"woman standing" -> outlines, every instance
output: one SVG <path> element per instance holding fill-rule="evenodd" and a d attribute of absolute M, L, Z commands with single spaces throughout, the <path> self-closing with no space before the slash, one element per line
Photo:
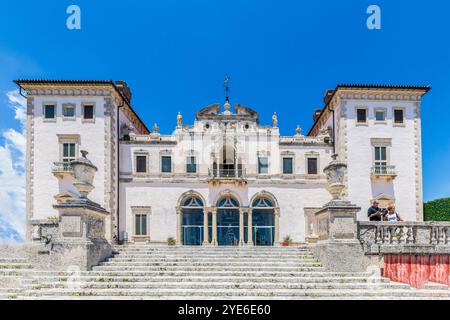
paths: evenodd
<path fill-rule="evenodd" d="M 403 221 L 399 215 L 397 213 L 394 205 L 389 205 L 387 208 L 387 212 L 384 216 L 384 220 L 386 221 L 393 222 L 399 221 Z"/>

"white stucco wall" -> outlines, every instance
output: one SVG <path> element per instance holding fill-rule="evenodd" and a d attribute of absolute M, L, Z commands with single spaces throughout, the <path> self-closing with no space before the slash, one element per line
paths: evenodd
<path fill-rule="evenodd" d="M 104 206 L 104 193 L 104 159 L 105 155 L 104 146 L 104 137 L 105 133 L 104 122 L 104 97 L 72 97 L 39 96 L 34 98 L 34 115 L 33 146 L 34 152 L 33 175 L 33 219 L 40 219 L 58 215 L 56 210 L 52 206 L 56 203 L 54 196 L 63 191 L 74 190 L 69 181 L 59 181 L 52 173 L 52 163 L 61 161 L 60 156 L 60 147 L 58 136 L 62 134 L 73 135 L 79 135 L 79 141 L 78 156 L 80 150 L 87 150 L 89 153 L 88 157 L 98 169 L 94 181 L 95 188 L 89 196 L 94 201 Z M 95 103 L 95 122 L 82 122 L 81 103 Z M 43 103 L 56 103 L 56 122 L 48 122 L 43 119 Z M 72 103 L 76 105 L 76 120 L 62 120 L 62 103 Z"/>
<path fill-rule="evenodd" d="M 122 183 L 120 189 L 121 214 L 120 229 L 127 232 L 131 241 L 134 234 L 134 225 L 132 207 L 150 207 L 149 226 L 149 236 L 151 242 L 165 242 L 168 237 L 176 237 L 177 231 L 177 218 L 176 207 L 181 196 L 192 189 L 202 195 L 208 207 L 215 206 L 219 194 L 226 190 L 231 191 L 243 207 L 248 207 L 250 199 L 256 194 L 263 191 L 270 192 L 276 199 L 280 208 L 280 220 L 279 235 L 280 241 L 288 234 L 296 242 L 305 242 L 305 226 L 304 207 L 320 207 L 332 198 L 322 185 L 292 185 L 288 186 L 260 185 L 251 185 L 240 187 L 230 184 L 224 184 L 217 187 L 213 187 L 205 183 L 201 184 L 147 183 Z"/>
<path fill-rule="evenodd" d="M 349 101 L 345 103 L 345 118 L 341 120 L 345 122 L 346 129 L 345 142 L 347 151 L 348 177 L 348 198 L 354 203 L 362 207 L 358 219 L 367 220 L 367 210 L 370 205 L 370 200 L 384 194 L 392 196 L 395 201 L 396 207 L 398 212 L 404 220 L 417 221 L 418 210 L 422 204 L 417 202 L 417 191 L 423 187 L 416 184 L 416 177 L 419 173 L 416 161 L 417 140 L 415 123 L 416 117 L 416 102 L 370 101 Z M 392 146 L 388 148 L 389 165 L 394 165 L 397 175 L 394 179 L 388 181 L 381 179 L 371 179 L 371 168 L 373 164 L 373 148 L 371 138 L 389 138 Z M 397 126 L 393 124 L 393 110 L 396 106 L 404 108 L 405 126 Z M 367 125 L 356 124 L 356 107 L 368 107 L 368 121 Z M 377 123 L 374 118 L 374 111 L 377 107 L 387 109 L 387 116 L 385 123 Z"/>

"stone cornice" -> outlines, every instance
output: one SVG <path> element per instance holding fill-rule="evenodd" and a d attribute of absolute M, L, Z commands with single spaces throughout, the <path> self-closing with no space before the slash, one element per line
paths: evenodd
<path fill-rule="evenodd" d="M 24 89 L 26 90 L 29 97 L 43 96 L 48 97 L 62 96 L 67 97 L 109 97 L 113 99 L 113 103 L 117 106 L 123 106 L 123 111 L 125 115 L 133 124 L 140 133 L 149 133 L 149 131 L 145 124 L 139 117 L 130 104 L 119 92 L 112 82 L 88 82 L 84 83 L 70 82 L 66 83 L 60 82 L 52 83 L 36 83 L 20 82 L 16 82 Z"/>
<path fill-rule="evenodd" d="M 407 87 L 403 88 L 395 88 L 391 89 L 383 88 L 338 88 L 329 103 L 324 108 L 318 120 L 316 121 L 307 136 L 313 136 L 317 135 L 317 132 L 328 119 L 331 113 L 343 100 L 348 101 L 353 100 L 373 102 L 374 101 L 399 102 L 399 101 L 406 102 L 420 102 L 422 96 L 428 91 L 426 87 L 422 88 L 412 89 Z"/>

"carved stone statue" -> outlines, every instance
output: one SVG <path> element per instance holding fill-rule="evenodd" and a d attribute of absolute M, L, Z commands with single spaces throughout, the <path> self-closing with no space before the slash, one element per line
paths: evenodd
<path fill-rule="evenodd" d="M 178 112 L 177 119 L 177 127 L 180 128 L 181 128 L 182 124 L 182 116 L 180 112 Z"/>
<path fill-rule="evenodd" d="M 301 136 L 302 134 L 302 130 L 300 126 L 301 125 L 297 125 L 297 128 L 295 130 L 296 136 Z"/>
<path fill-rule="evenodd" d="M 273 125 L 274 128 L 277 128 L 278 126 L 278 121 L 277 117 L 276 112 L 275 112 L 272 117 Z"/>

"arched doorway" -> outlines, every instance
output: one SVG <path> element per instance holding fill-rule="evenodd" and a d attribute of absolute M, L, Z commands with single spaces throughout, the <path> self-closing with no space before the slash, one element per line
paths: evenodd
<path fill-rule="evenodd" d="M 252 218 L 252 240 L 254 245 L 259 246 L 272 246 L 276 240 L 275 237 L 275 205 L 273 200 L 266 196 L 262 195 L 257 197 L 253 200 L 251 204 Z"/>
<path fill-rule="evenodd" d="M 239 221 L 239 203 L 234 197 L 230 195 L 226 195 L 220 199 L 217 203 L 217 244 L 220 245 L 236 246 L 239 245 L 240 234 Z"/>
<path fill-rule="evenodd" d="M 204 205 L 202 200 L 198 196 L 194 195 L 189 195 L 182 201 L 181 208 L 182 219 L 181 232 L 181 240 L 183 245 L 201 245 L 203 241 L 204 215 Z"/>

